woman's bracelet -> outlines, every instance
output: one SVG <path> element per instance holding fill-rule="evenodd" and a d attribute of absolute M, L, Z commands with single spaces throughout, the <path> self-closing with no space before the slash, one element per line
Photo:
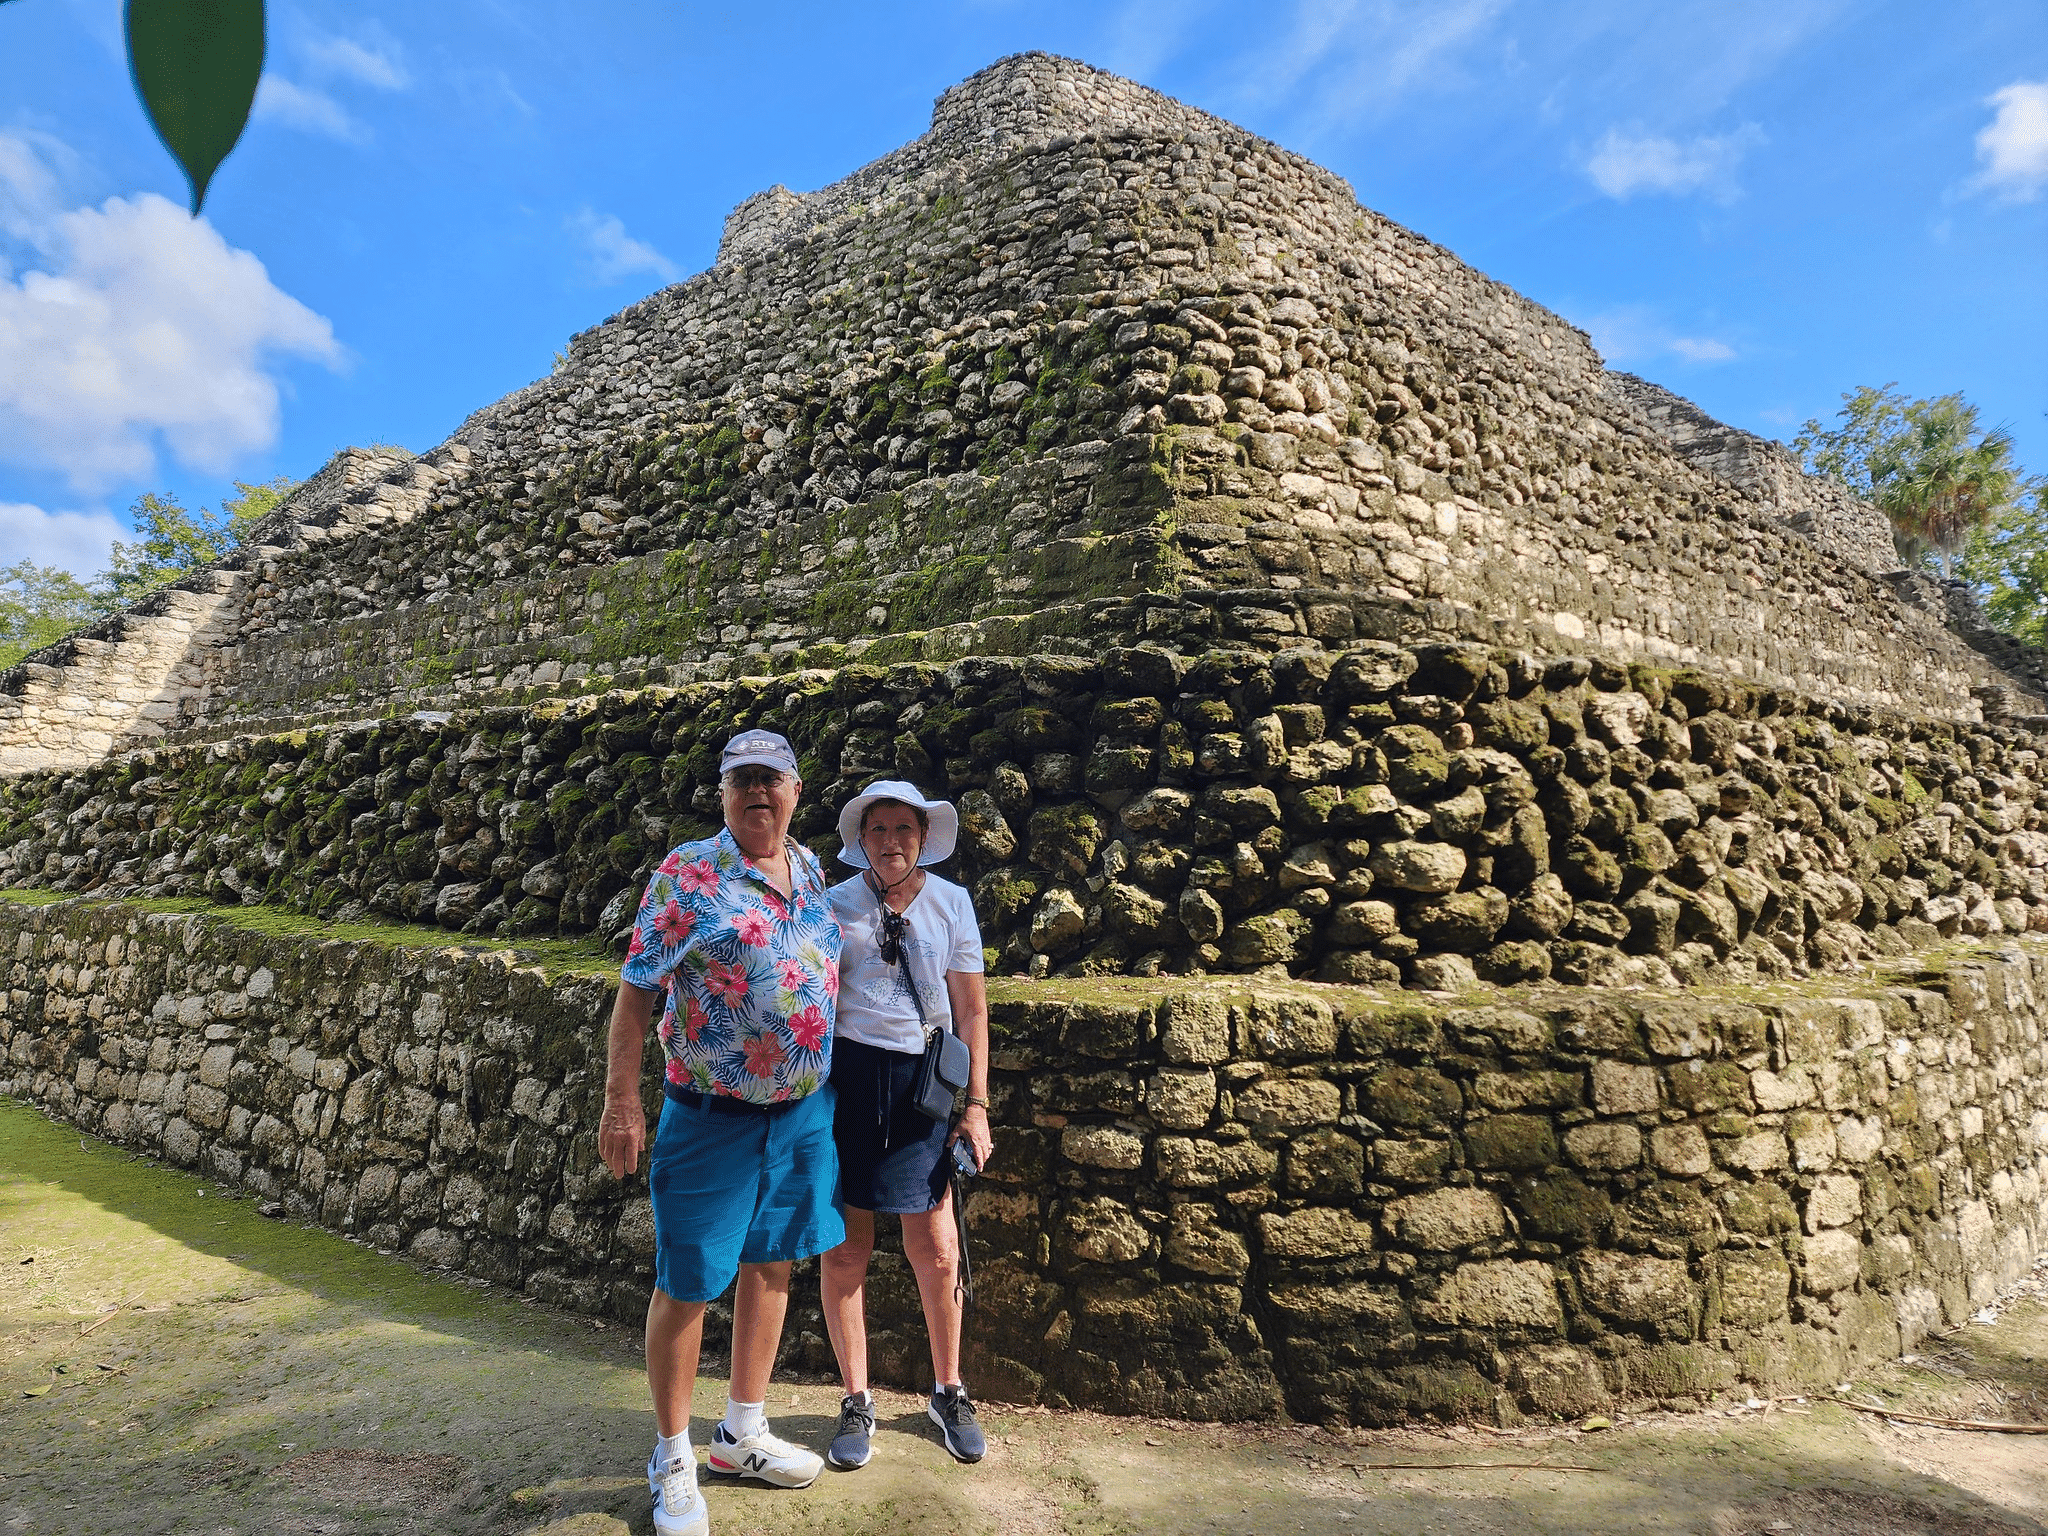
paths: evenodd
<path fill-rule="evenodd" d="M 966 1100 L 966 1106 L 987 1108 L 989 1103 L 988 1098 L 969 1094 Z"/>

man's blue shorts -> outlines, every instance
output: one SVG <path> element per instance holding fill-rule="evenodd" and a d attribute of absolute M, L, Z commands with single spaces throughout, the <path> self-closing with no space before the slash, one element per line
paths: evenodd
<path fill-rule="evenodd" d="M 666 1097 L 650 1157 L 649 1182 L 656 1237 L 656 1288 L 675 1300 L 693 1302 L 713 1300 L 733 1283 L 739 1265 L 800 1259 L 820 1253 L 844 1241 L 845 1229 L 838 1205 L 838 1165 L 833 1135 L 835 1093 L 829 1083 L 801 1100 L 769 1111 L 718 1112 L 707 1102 L 690 1105 Z"/>

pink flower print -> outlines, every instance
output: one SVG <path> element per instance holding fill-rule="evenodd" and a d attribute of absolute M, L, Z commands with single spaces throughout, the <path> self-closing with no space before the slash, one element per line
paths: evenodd
<path fill-rule="evenodd" d="M 778 921 L 785 922 L 790 921 L 787 905 L 779 892 L 770 887 L 762 893 L 769 903 L 775 917 Z"/>
<path fill-rule="evenodd" d="M 656 873 L 674 879 L 679 873 L 682 867 L 680 852 L 672 852 L 658 867 Z"/>
<path fill-rule="evenodd" d="M 806 1051 L 815 1052 L 822 1048 L 828 1026 L 824 1011 L 813 1003 L 797 1011 L 787 1022 L 792 1036 L 798 1045 Z"/>
<path fill-rule="evenodd" d="M 746 995 L 749 988 L 749 980 L 746 967 L 742 965 L 728 965 L 722 962 L 713 961 L 708 964 L 705 976 L 705 986 L 713 995 L 729 1002 Z"/>
<path fill-rule="evenodd" d="M 677 945 L 686 940 L 696 924 L 696 914 L 692 911 L 684 911 L 676 900 L 671 898 L 655 917 L 653 927 L 665 945 Z"/>
<path fill-rule="evenodd" d="M 772 930 L 770 920 L 766 914 L 757 909 L 748 909 L 737 916 L 733 922 L 733 930 L 742 943 L 750 947 L 762 947 L 768 944 Z"/>
<path fill-rule="evenodd" d="M 822 973 L 822 983 L 827 996 L 836 998 L 840 990 L 840 981 L 837 966 L 827 966 Z"/>
<path fill-rule="evenodd" d="M 688 1074 L 681 1060 L 671 1059 L 666 1062 L 665 1076 L 668 1082 L 679 1086 L 687 1084 Z"/>
<path fill-rule="evenodd" d="M 785 958 L 778 962 L 778 976 L 780 987 L 790 991 L 800 991 L 808 985 L 811 979 L 809 972 L 801 962 L 792 958 Z"/>
<path fill-rule="evenodd" d="M 708 858 L 678 868 L 674 877 L 679 891 L 685 894 L 716 894 L 720 879 Z"/>
<path fill-rule="evenodd" d="M 786 1054 L 780 1039 L 771 1034 L 760 1034 L 747 1039 L 743 1046 L 747 1069 L 751 1076 L 762 1079 L 772 1078 Z"/>
<path fill-rule="evenodd" d="M 664 1015 L 658 1026 L 658 1037 L 665 1047 L 672 1040 L 674 1032 L 674 1016 L 672 1012 Z"/>
<path fill-rule="evenodd" d="M 640 929 L 636 926 L 629 944 L 626 958 L 629 960 L 638 956 L 643 953 L 646 947 L 645 940 Z"/>
<path fill-rule="evenodd" d="M 685 1034 L 688 1041 L 694 1044 L 698 1041 L 704 1028 L 708 1023 L 708 1016 L 696 997 L 690 996 L 686 1002 Z"/>

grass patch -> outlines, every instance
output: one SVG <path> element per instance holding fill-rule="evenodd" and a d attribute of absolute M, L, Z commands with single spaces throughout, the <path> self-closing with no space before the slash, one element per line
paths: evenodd
<path fill-rule="evenodd" d="M 280 940 L 361 943 L 406 950 L 459 950 L 472 955 L 504 953 L 540 967 L 548 977 L 617 977 L 622 961 L 595 937 L 492 940 L 428 926 L 369 919 L 337 922 L 268 906 L 228 906 L 195 897 L 102 897 L 30 888 L 0 889 L 0 897 L 26 906 L 43 907 L 66 901 L 125 907 L 162 914 L 195 916 Z"/>

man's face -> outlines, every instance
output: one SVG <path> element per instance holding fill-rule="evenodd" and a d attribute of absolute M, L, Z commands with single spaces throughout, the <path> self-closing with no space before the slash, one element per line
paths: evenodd
<path fill-rule="evenodd" d="M 746 764 L 727 772 L 720 782 L 726 824 L 738 840 L 756 847 L 778 845 L 792 819 L 802 786 L 795 776 L 762 765 Z"/>

